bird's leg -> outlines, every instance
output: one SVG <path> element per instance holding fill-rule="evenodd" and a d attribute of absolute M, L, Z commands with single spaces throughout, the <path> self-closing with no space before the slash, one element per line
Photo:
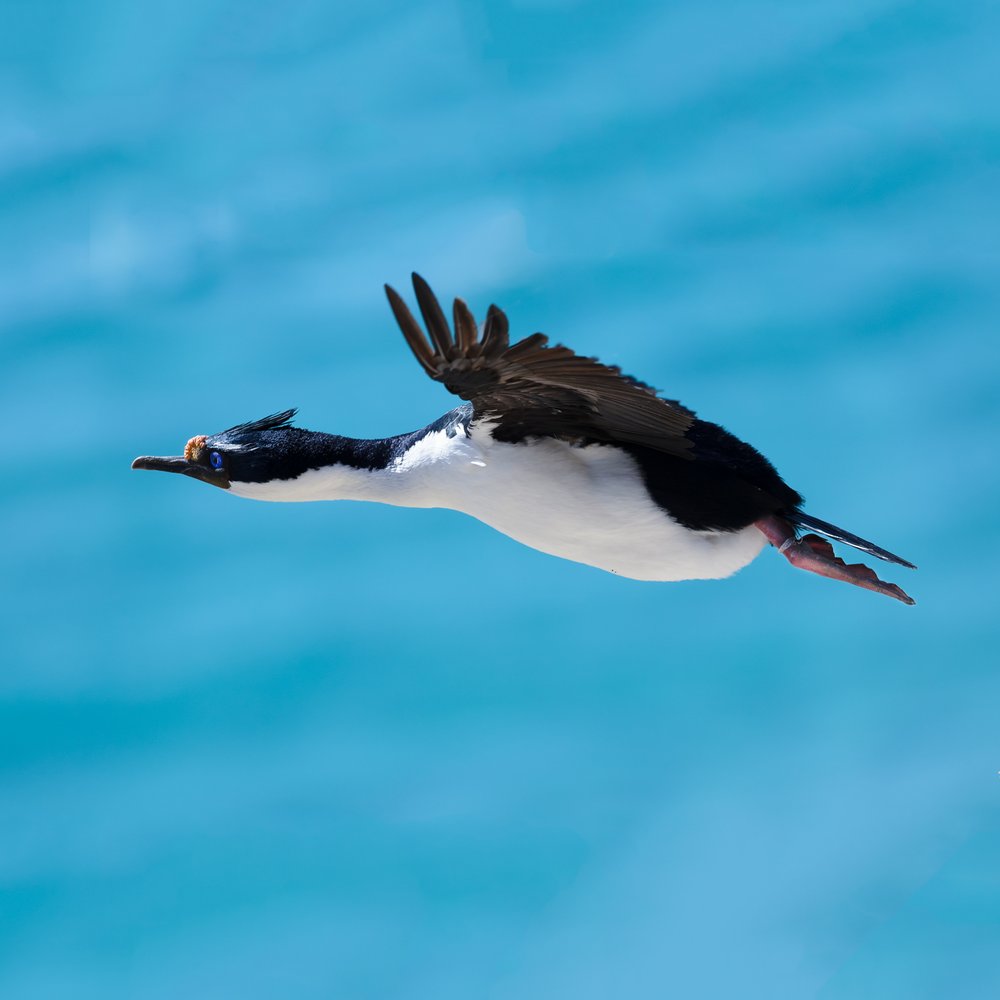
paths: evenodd
<path fill-rule="evenodd" d="M 896 599 L 908 605 L 916 604 L 899 586 L 881 581 L 870 567 L 860 563 L 849 565 L 836 556 L 829 542 L 814 534 L 807 534 L 800 539 L 796 537 L 794 529 L 787 521 L 776 515 L 769 515 L 755 522 L 755 526 L 761 531 L 772 545 L 794 566 L 830 578 L 843 581 Z"/>

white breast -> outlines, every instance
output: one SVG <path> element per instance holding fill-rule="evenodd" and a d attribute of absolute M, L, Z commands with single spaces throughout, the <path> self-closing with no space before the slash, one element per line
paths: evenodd
<path fill-rule="evenodd" d="M 693 531 L 678 524 L 650 499 L 635 461 L 617 448 L 601 445 L 577 447 L 546 438 L 519 444 L 496 443 L 482 424 L 476 426 L 471 437 L 434 432 L 420 440 L 387 469 L 368 471 L 336 466 L 308 472 L 294 480 L 263 484 L 232 483 L 231 493 L 266 500 L 366 499 L 401 506 L 450 508 L 470 515 L 534 549 L 631 578 L 658 581 L 726 577 L 750 562 L 765 546 L 764 534 L 752 526 L 735 532 Z"/>

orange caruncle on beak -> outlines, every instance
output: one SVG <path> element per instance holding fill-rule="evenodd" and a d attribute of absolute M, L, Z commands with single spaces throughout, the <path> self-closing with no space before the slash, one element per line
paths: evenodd
<path fill-rule="evenodd" d="M 207 442 L 207 435 L 200 435 L 191 438 L 187 443 L 184 450 L 184 457 L 187 461 L 192 462 L 198 461 L 201 452 L 204 448 Z"/>

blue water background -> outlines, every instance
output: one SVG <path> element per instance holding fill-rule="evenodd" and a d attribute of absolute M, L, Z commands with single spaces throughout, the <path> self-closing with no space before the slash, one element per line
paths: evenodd
<path fill-rule="evenodd" d="M 1000 526 L 1000 60 L 1000 7 L 993 2 L 445 3 L 7 3 L 0 6 L 0 424 L 3 428 L 0 672 L 0 995 L 4 998 L 880 998 L 1000 997 Z M 412 430 L 452 406 L 451 397 L 421 374 L 390 319 L 380 284 L 404 286 L 413 268 L 478 311 L 499 302 L 519 335 L 539 329 L 647 379 L 758 445 L 808 498 L 808 508 L 915 560 L 920 572 L 885 568 L 919 600 L 915 608 L 793 570 L 771 551 L 728 582 L 644 585 L 543 556 L 454 513 L 350 504 L 254 505 L 181 478 L 129 472 L 133 455 L 178 452 L 187 438 L 297 404 L 303 426 L 362 436 Z"/>

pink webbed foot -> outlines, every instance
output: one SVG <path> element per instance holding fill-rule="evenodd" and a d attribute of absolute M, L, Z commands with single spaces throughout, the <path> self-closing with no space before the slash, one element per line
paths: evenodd
<path fill-rule="evenodd" d="M 835 554 L 831 544 L 818 535 L 809 534 L 797 539 L 793 526 L 777 515 L 769 515 L 754 524 L 793 566 L 833 579 L 840 580 L 891 597 L 908 605 L 915 605 L 915 601 L 896 585 L 882 581 L 871 568 L 863 564 L 847 564 Z"/>

